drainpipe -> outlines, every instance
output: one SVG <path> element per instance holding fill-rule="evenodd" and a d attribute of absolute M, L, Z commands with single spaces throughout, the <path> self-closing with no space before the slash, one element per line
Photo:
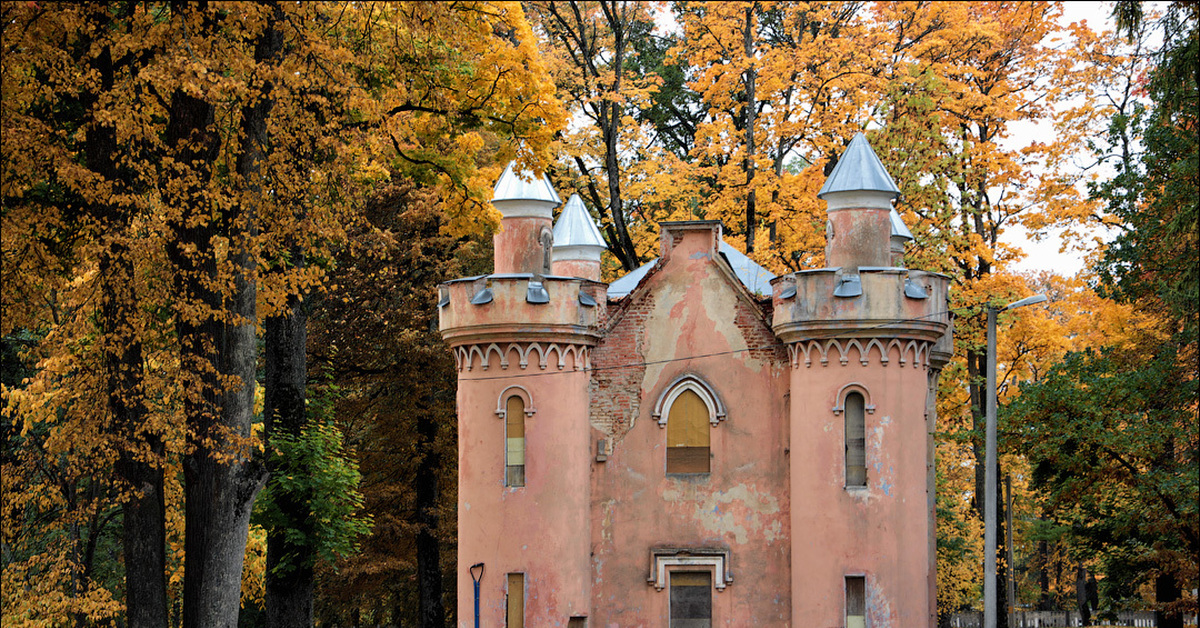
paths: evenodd
<path fill-rule="evenodd" d="M 475 564 L 470 567 L 470 574 L 473 581 L 474 593 L 474 628 L 480 628 L 480 583 L 484 569 L 484 563 L 480 562 Z M 476 571 L 478 568 L 478 574 Z"/>

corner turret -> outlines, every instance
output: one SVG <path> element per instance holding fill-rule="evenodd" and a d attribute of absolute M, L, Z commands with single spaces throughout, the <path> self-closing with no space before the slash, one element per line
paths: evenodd
<path fill-rule="evenodd" d="M 578 194 L 573 194 L 566 203 L 553 229 L 552 267 L 555 275 L 585 278 L 594 281 L 600 281 L 600 256 L 607 247 L 597 227 Z"/>
<path fill-rule="evenodd" d="M 860 266 L 881 267 L 890 265 L 890 246 L 892 201 L 900 196 L 900 191 L 861 132 L 852 140 L 817 196 L 826 201 L 828 214 L 826 259 L 829 267 L 840 267 L 852 271 Z"/>
<path fill-rule="evenodd" d="M 553 244 L 552 218 L 554 209 L 562 203 L 546 175 L 537 178 L 530 173 L 517 171 L 515 161 L 508 164 L 495 186 L 492 204 L 502 215 L 501 229 L 494 235 L 494 269 L 497 274 L 527 273 L 542 275 L 551 274 L 551 248 Z"/>
<path fill-rule="evenodd" d="M 905 245 L 914 239 L 911 233 L 903 222 L 898 212 L 893 208 L 890 212 L 891 229 L 890 246 L 890 265 L 894 267 L 902 267 Z"/>

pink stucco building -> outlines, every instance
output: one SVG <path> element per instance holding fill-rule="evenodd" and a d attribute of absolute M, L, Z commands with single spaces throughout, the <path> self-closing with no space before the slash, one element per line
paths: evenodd
<path fill-rule="evenodd" d="M 658 258 L 610 285 L 600 282 L 601 235 L 576 196 L 551 220 L 560 200 L 546 178 L 523 178 L 509 168 L 498 182 L 493 203 L 505 218 L 495 240 L 495 273 L 452 281 L 440 286 L 441 331 L 455 353 L 459 367 L 458 625 L 595 626 L 698 626 L 901 627 L 934 625 L 935 581 L 933 450 L 934 394 L 938 372 L 951 353 L 946 276 L 901 267 L 904 242 L 912 238 L 891 206 L 899 191 L 861 134 L 853 140 L 819 195 L 828 203 L 827 267 L 775 277 L 723 242 L 720 222 L 704 221 L 664 223 Z"/>

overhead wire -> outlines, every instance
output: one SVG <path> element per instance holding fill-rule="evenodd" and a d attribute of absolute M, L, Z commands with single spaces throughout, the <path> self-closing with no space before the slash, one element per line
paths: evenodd
<path fill-rule="evenodd" d="M 562 375 L 585 372 L 592 373 L 650 366 L 690 360 L 695 360 L 760 350 L 771 350 L 772 346 L 758 346 L 657 360 L 653 360 L 598 367 L 592 366 L 580 369 L 544 371 L 469 378 L 471 382 L 505 379 L 518 379 Z M 987 301 L 980 302 L 940 311 L 913 318 L 894 319 L 869 326 L 854 329 L 856 332 L 887 328 L 901 323 L 912 322 L 968 311 L 988 303 Z M 845 330 L 829 331 L 826 336 L 817 334 L 806 339 L 808 340 L 824 340 L 845 336 Z"/>

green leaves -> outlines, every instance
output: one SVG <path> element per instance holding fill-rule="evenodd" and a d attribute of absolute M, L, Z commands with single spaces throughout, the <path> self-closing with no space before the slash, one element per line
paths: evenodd
<path fill-rule="evenodd" d="M 1158 569 L 1172 571 L 1179 554 L 1194 555 L 1197 549 L 1198 520 L 1195 496 L 1200 490 L 1196 471 L 1200 449 L 1196 428 L 1197 381 L 1189 359 L 1170 340 L 1158 346 L 1143 346 L 1144 351 L 1122 353 L 1111 349 L 1070 354 L 1043 379 L 1022 386 L 1021 396 L 1000 415 L 1009 437 L 1009 449 L 1023 451 L 1031 464 L 1033 488 L 1040 494 L 1054 522 L 1093 550 L 1128 567 L 1133 560 L 1153 563 Z M 1144 570 L 1128 576 L 1147 580 L 1152 572 Z M 1134 547 L 1141 548 L 1135 557 L 1127 556 Z"/>
<path fill-rule="evenodd" d="M 255 522 L 270 529 L 282 530 L 292 547 L 304 547 L 309 553 L 282 557 L 277 569 L 285 573 L 305 563 L 312 565 L 318 558 L 333 566 L 337 559 L 355 553 L 358 548 L 358 538 L 370 532 L 372 521 L 371 516 L 363 513 L 363 497 L 358 488 L 361 477 L 357 464 L 346 449 L 341 432 L 327 417 L 325 412 L 317 412 L 299 434 L 278 433 L 267 445 L 267 456 L 273 459 L 278 471 L 272 475 L 255 505 Z M 284 500 L 306 504 L 308 515 L 302 520 L 293 520 L 279 504 Z"/>

